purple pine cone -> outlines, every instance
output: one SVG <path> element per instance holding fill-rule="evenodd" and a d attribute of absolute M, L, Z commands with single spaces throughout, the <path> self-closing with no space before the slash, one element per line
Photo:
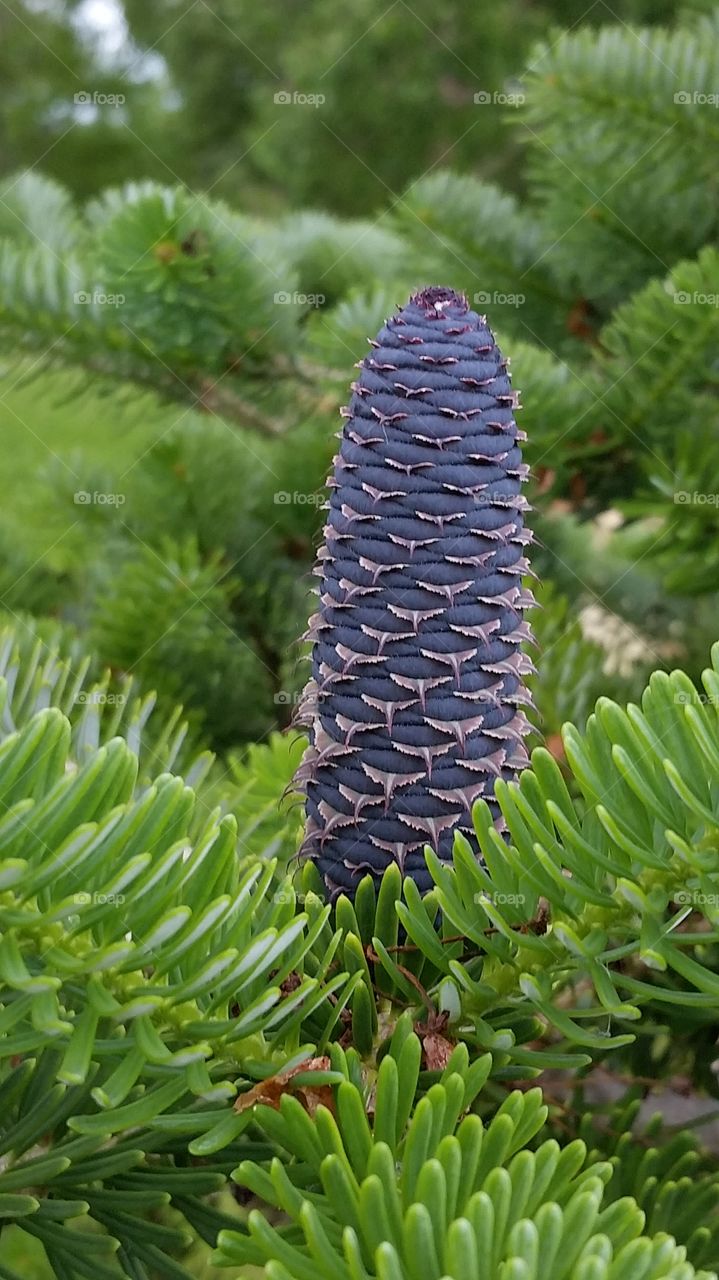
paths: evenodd
<path fill-rule="evenodd" d="M 519 491 L 528 469 L 522 462 L 519 442 L 527 437 L 515 424 L 516 393 L 485 319 L 470 310 L 466 299 L 447 288 L 431 287 L 419 293 L 383 327 L 355 382 L 330 485 L 329 513 L 318 561 L 320 606 L 309 622 L 313 669 L 296 718 L 309 729 L 310 743 L 297 775 L 306 792 L 307 828 L 301 854 L 317 863 L 330 895 L 352 894 L 365 873 L 379 877 L 392 860 L 424 890 L 432 886 L 422 851 L 428 843 L 443 860 L 451 860 L 454 830 L 461 830 L 477 848 L 471 821 L 471 806 L 480 796 L 488 801 L 500 830 L 503 822 L 493 795 L 496 778 L 512 779 L 528 762 L 523 739 L 530 727 L 521 707 L 532 703 L 522 678 L 534 667 L 519 645 L 533 637 L 522 613 L 535 602 L 520 580 L 530 570 L 524 551 L 533 538 L 522 522 L 527 503 Z"/>

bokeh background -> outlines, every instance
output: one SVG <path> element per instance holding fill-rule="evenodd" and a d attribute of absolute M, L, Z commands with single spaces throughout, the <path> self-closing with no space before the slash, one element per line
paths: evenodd
<path fill-rule="evenodd" d="M 560 725 L 567 719 L 583 724 L 597 696 L 639 697 L 649 670 L 679 664 L 696 676 L 717 636 L 719 259 L 716 252 L 719 121 L 719 12 L 710 2 L 507 0 L 500 4 L 419 0 L 264 0 L 81 0 L 0 3 L 0 625 L 12 625 L 41 656 L 55 646 L 186 709 L 196 741 L 217 753 L 218 780 L 240 805 L 251 781 L 270 815 L 302 748 L 286 730 L 303 678 L 301 636 L 311 609 L 312 565 L 322 526 L 323 486 L 355 363 L 388 313 L 423 283 L 444 283 L 464 291 L 497 331 L 522 397 L 536 531 L 539 731 L 561 760 Z"/>

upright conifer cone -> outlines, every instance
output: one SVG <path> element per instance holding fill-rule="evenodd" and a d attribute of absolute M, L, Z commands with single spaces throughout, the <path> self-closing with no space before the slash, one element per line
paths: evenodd
<path fill-rule="evenodd" d="M 379 876 L 392 860 L 424 890 L 431 885 L 422 850 L 428 843 L 444 860 L 451 857 L 454 830 L 459 829 L 474 843 L 470 809 L 479 796 L 487 799 L 499 828 L 502 820 L 493 795 L 496 778 L 510 779 L 528 763 L 523 739 L 530 727 L 521 707 L 532 702 L 522 678 L 534 667 L 519 645 L 533 637 L 522 613 L 535 602 L 520 580 L 529 570 L 524 548 L 533 540 L 522 519 L 528 504 L 519 491 L 527 472 L 518 442 L 526 438 L 515 424 L 516 393 L 485 318 L 470 310 L 466 299 L 447 288 L 430 287 L 417 294 L 385 324 L 359 368 L 330 481 L 329 513 L 316 571 L 321 580 L 319 610 L 311 618 L 312 672 L 296 718 L 309 729 L 310 743 L 297 776 L 306 791 L 307 828 L 301 854 L 315 861 L 331 894 L 352 893 L 366 872 Z"/>

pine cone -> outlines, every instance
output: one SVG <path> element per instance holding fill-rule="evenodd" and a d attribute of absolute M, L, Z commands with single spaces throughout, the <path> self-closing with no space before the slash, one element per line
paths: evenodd
<path fill-rule="evenodd" d="M 520 580 L 530 569 L 523 550 L 533 537 L 522 523 L 527 504 L 519 489 L 526 475 L 513 413 L 516 403 L 506 366 L 486 322 L 450 289 L 431 287 L 419 293 L 383 327 L 355 382 L 330 485 L 329 514 L 316 570 L 321 579 L 319 611 L 311 618 L 312 670 L 296 719 L 309 728 L 310 743 L 296 778 L 306 791 L 307 829 L 300 854 L 316 862 L 330 894 L 353 893 L 364 873 L 379 877 L 392 860 L 425 891 L 431 885 L 422 850 L 428 843 L 443 860 L 450 860 L 455 830 L 461 830 L 476 847 L 470 809 L 479 796 L 487 800 L 500 830 L 502 821 L 493 793 L 496 778 L 512 779 L 528 762 L 523 737 L 531 728 L 520 707 L 532 704 L 522 677 L 534 667 L 519 645 L 533 636 L 521 614 L 535 602 Z"/>

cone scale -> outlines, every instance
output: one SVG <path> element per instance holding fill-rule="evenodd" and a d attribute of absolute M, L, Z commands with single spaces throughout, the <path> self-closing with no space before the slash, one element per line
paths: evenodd
<path fill-rule="evenodd" d="M 465 298 L 448 289 L 433 286 L 418 293 L 381 330 L 355 382 L 329 484 L 328 518 L 315 572 L 320 577 L 319 608 L 309 622 L 312 670 L 296 719 L 309 730 L 309 744 L 296 779 L 305 790 L 307 822 L 301 855 L 315 861 L 331 897 L 343 892 L 351 896 L 365 873 L 379 877 L 392 860 L 424 890 L 432 886 L 423 853 L 427 844 L 444 860 L 450 860 L 455 830 L 461 830 L 476 849 L 470 810 L 478 797 L 487 800 L 499 830 L 503 820 L 493 796 L 496 779 L 512 779 L 528 762 L 523 739 L 531 727 L 521 707 L 532 703 L 522 678 L 534 667 L 520 646 L 533 637 L 522 614 L 535 602 L 521 580 L 530 571 L 524 549 L 533 540 L 522 519 L 528 506 L 520 491 L 527 472 L 519 444 L 525 437 L 515 424 L 516 393 L 485 318 L 470 310 Z"/>

